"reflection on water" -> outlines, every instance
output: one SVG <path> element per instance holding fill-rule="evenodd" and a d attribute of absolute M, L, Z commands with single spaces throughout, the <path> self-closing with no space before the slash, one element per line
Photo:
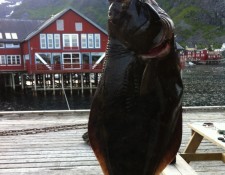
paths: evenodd
<path fill-rule="evenodd" d="M 43 92 L 38 92 L 37 96 L 34 96 L 31 91 L 22 92 L 18 92 L 8 91 L 9 92 L 1 93 L 0 96 L 0 109 L 1 111 L 5 110 L 9 111 L 14 110 L 67 110 L 68 108 L 65 97 L 61 92 L 62 91 L 58 91 L 57 90 L 56 95 L 52 95 L 52 92 L 48 92 L 45 96 Z M 71 110 L 72 109 L 89 109 L 92 98 L 92 94 L 88 90 L 83 93 L 82 95 L 80 91 L 73 91 L 73 93 L 71 96 L 70 91 L 66 91 L 68 102 Z"/>
<path fill-rule="evenodd" d="M 183 103 L 184 106 L 210 106 L 225 105 L 225 65 L 217 65 L 213 66 L 205 65 L 194 65 L 196 66 L 187 67 L 183 72 L 183 80 L 185 88 L 184 90 Z M 51 91 L 46 94 L 46 97 L 43 92 L 38 92 L 38 96 L 34 96 L 31 91 L 21 92 L 13 92 L 11 91 L 5 92 L 1 90 L 0 97 L 0 110 L 38 110 L 66 110 L 68 109 L 65 97 L 60 91 L 56 91 L 56 95 L 54 96 Z M 89 109 L 94 92 L 92 93 L 88 90 L 84 91 L 84 95 L 79 90 L 73 92 L 72 96 L 69 91 L 66 92 L 69 104 L 71 109 Z"/>

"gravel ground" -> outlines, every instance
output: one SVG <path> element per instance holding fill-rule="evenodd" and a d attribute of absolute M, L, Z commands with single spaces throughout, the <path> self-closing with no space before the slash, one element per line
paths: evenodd
<path fill-rule="evenodd" d="M 225 64 L 221 64 L 219 65 L 198 65 L 187 67 L 184 69 L 182 74 L 184 86 L 183 105 L 184 106 L 224 106 L 225 104 Z"/>

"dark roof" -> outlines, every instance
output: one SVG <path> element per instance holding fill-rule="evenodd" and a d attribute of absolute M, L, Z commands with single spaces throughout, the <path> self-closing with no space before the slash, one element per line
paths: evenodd
<path fill-rule="evenodd" d="M 0 35 L 2 35 L 2 38 L 0 38 L 0 42 L 20 42 L 24 40 L 27 36 L 28 35 L 32 32 L 39 26 L 44 22 L 40 20 L 29 20 L 11 19 L 1 19 L 0 17 Z M 16 33 L 16 38 L 7 39 L 5 35 L 5 33 L 11 33 L 9 34 Z"/>
<path fill-rule="evenodd" d="M 71 10 L 86 20 L 94 26 L 100 30 L 104 33 L 107 34 L 107 31 L 106 31 L 99 26 L 88 18 L 79 12 L 71 8 L 67 8 L 69 9 L 65 9 L 52 17 L 45 21 L 39 20 L 30 20 L 10 19 L 0 19 L 0 34 L 2 33 L 3 38 L 0 38 L 0 42 L 21 42 L 25 40 L 28 40 L 40 32 L 51 24 L 63 15 L 68 11 Z M 11 33 L 9 34 L 16 33 L 18 37 L 18 39 L 6 39 L 5 33 Z"/>
<path fill-rule="evenodd" d="M 107 31 L 106 31 L 98 25 L 82 14 L 76 10 L 71 8 L 66 8 L 68 9 L 65 9 L 55 15 L 47 20 L 41 25 L 40 25 L 38 29 L 29 34 L 25 39 L 26 40 L 28 40 L 40 32 L 51 24 L 65 14 L 67 11 L 72 10 L 72 11 L 80 16 L 86 20 L 94 26 L 106 34 L 107 34 Z"/>

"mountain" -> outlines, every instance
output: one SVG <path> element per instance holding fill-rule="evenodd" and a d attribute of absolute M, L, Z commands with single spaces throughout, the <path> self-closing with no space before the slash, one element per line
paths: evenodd
<path fill-rule="evenodd" d="M 196 45 L 200 48 L 204 48 L 213 44 L 215 48 L 221 47 L 222 43 L 225 43 L 225 0 L 156 0 L 159 4 L 171 17 L 174 20 L 176 29 L 176 38 L 179 43 L 183 46 L 187 46 L 192 47 Z M 66 0 L 68 1 L 57 0 L 0 0 L 0 18 L 9 18 L 32 19 L 47 19 L 51 16 L 57 13 L 63 9 L 69 7 L 71 7 L 79 11 L 92 20 L 101 26 L 106 29 L 107 15 L 108 4 L 108 0 Z"/>

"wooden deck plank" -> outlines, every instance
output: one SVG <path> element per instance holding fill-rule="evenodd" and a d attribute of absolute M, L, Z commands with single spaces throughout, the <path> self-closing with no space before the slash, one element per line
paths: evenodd
<path fill-rule="evenodd" d="M 9 136 L 0 138 L 0 175 L 35 175 L 39 174 L 43 175 L 52 174 L 50 175 L 63 174 L 68 175 L 72 174 L 81 175 L 102 175 L 101 170 L 95 157 L 89 146 L 85 144 L 81 138 L 86 129 L 80 129 L 76 130 L 72 130 L 37 134 L 33 135 Z M 58 115 L 54 114 L 52 117 L 48 112 L 48 114 L 38 115 L 38 114 L 26 116 L 26 115 L 9 114 L 5 116 L 1 113 L 0 120 L 0 130 L 9 129 L 33 128 L 35 125 L 35 128 L 50 126 L 57 126 L 63 124 L 72 124 L 86 122 L 88 121 L 88 115 L 81 115 L 77 117 L 72 115 Z M 184 111 L 183 117 L 184 119 L 183 126 L 183 137 L 182 144 L 179 151 L 183 152 L 191 136 L 191 131 L 186 124 L 198 121 L 199 122 L 210 122 L 215 121 L 220 122 L 224 121 L 225 113 L 220 111 L 220 112 L 197 111 L 191 112 Z M 190 165 L 196 170 L 199 175 L 212 175 L 210 174 L 224 175 L 225 167 L 221 161 L 217 161 L 213 162 L 191 162 Z M 203 139 L 197 151 L 203 153 L 208 151 L 213 152 L 221 152 L 221 150 L 209 142 Z M 170 169 L 174 169 L 173 165 Z"/>

